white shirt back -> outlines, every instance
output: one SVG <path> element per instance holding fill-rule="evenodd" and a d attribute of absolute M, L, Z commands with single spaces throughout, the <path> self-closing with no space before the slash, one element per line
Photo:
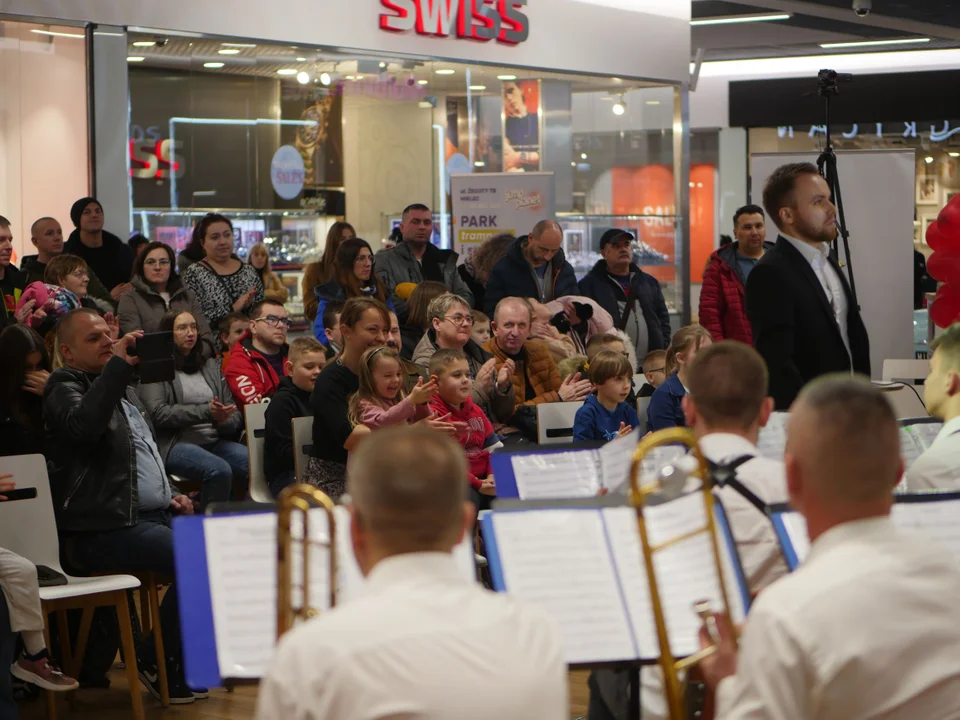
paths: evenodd
<path fill-rule="evenodd" d="M 914 492 L 932 490 L 960 490 L 960 416 L 944 424 L 931 445 L 910 467 L 906 473 L 906 488 L 908 492 Z"/>
<path fill-rule="evenodd" d="M 942 720 L 960 717 L 960 626 L 956 605 L 960 592 L 960 568 L 944 548 L 897 531 L 887 517 L 847 523 L 834 528 L 817 539 L 804 565 L 763 592 L 752 608 L 742 635 L 736 676 L 723 680 L 717 690 L 717 720 L 740 718 L 790 720 Z"/>
<path fill-rule="evenodd" d="M 296 629 L 282 639 L 268 675 L 262 683 L 256 717 L 260 720 L 367 720 L 402 717 L 406 720 L 487 720 L 491 718 L 558 719 L 568 716 L 567 667 L 563 659 L 560 632 L 540 611 L 464 581 L 451 556 L 444 553 L 418 553 L 393 557 L 376 564 L 358 597 Z"/>

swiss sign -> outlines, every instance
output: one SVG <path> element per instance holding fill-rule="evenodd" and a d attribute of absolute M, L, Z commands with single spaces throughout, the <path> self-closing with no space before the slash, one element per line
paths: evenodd
<path fill-rule="evenodd" d="M 392 32 L 415 32 L 421 35 L 440 37 L 454 36 L 458 38 L 487 42 L 494 40 L 502 44 L 513 45 L 526 41 L 529 35 L 529 18 L 519 9 L 527 5 L 527 0 L 380 0 L 386 12 L 380 14 L 380 29 Z"/>

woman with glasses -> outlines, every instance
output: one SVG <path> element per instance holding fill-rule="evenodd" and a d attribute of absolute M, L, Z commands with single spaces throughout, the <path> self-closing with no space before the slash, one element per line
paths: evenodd
<path fill-rule="evenodd" d="M 196 319 L 199 336 L 200 351 L 206 358 L 214 356 L 214 338 L 205 318 L 200 304 L 193 291 L 184 286 L 176 270 L 174 251 L 166 244 L 159 242 L 151 242 L 136 255 L 132 279 L 132 290 L 121 297 L 118 308 L 121 335 L 140 329 L 147 333 L 157 332 L 164 314 L 170 311 L 190 312 Z"/>
<path fill-rule="evenodd" d="M 317 313 L 314 323 L 314 334 L 325 347 L 328 341 L 324 328 L 323 317 L 327 304 L 334 302 L 344 303 L 348 299 L 356 297 L 367 297 L 380 301 L 393 311 L 393 306 L 387 298 L 384 285 L 374 272 L 374 258 L 372 249 L 366 241 L 358 238 L 351 238 L 342 242 L 337 252 L 333 278 L 315 289 L 315 293 L 318 303 Z"/>
<path fill-rule="evenodd" d="M 257 271 L 251 266 L 242 262 L 234 253 L 235 233 L 231 222 L 224 216 L 208 212 L 195 226 L 191 243 L 185 251 L 195 252 L 198 247 L 203 249 L 204 258 L 190 266 L 182 275 L 183 283 L 195 293 L 209 327 L 218 327 L 221 320 L 232 312 L 245 312 L 264 299 L 264 290 Z"/>
<path fill-rule="evenodd" d="M 444 293 L 430 302 L 427 313 L 430 326 L 413 353 L 412 363 L 425 368 L 429 366 L 431 357 L 440 349 L 453 349 L 462 351 L 467 359 L 473 381 L 472 400 L 484 410 L 485 414 L 495 422 L 505 424 L 513 416 L 515 405 L 515 392 L 511 379 L 514 367 L 512 361 L 505 364 L 497 374 L 494 357 L 471 339 L 471 331 L 474 323 L 470 306 L 460 297 L 451 293 Z"/>
<path fill-rule="evenodd" d="M 234 482 L 246 488 L 249 466 L 246 446 L 235 442 L 242 428 L 242 415 L 238 412 L 229 388 L 223 378 L 218 360 L 204 358 L 200 350 L 198 319 L 189 311 L 172 310 L 162 316 L 158 330 L 174 332 L 176 375 L 171 382 L 140 384 L 138 391 L 151 416 L 160 453 L 170 474 L 201 483 L 200 504 L 229 501 Z"/>

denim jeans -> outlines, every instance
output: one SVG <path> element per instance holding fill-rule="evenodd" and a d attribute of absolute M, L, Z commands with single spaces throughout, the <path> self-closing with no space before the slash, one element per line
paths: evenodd
<path fill-rule="evenodd" d="M 201 482 L 200 502 L 205 507 L 212 502 L 225 502 L 230 500 L 234 477 L 246 485 L 249 471 L 248 455 L 246 446 L 232 441 L 220 440 L 211 445 L 204 447 L 188 443 L 178 443 L 171 448 L 166 459 L 166 470 L 174 475 Z"/>
<path fill-rule="evenodd" d="M 11 629 L 10 615 L 4 595 L 0 592 L 0 720 L 18 720 L 17 706 L 13 698 L 13 690 L 9 668 L 15 659 L 15 651 L 17 636 Z"/>
<path fill-rule="evenodd" d="M 80 572 L 89 573 L 97 572 L 110 573 L 141 572 L 152 571 L 172 574 L 174 570 L 173 538 L 169 513 L 165 511 L 141 513 L 135 526 L 102 532 L 71 533 L 64 538 L 70 546 L 70 557 Z M 161 600 L 160 615 L 165 653 L 171 662 L 182 667 L 180 630 L 176 588 L 172 585 Z M 143 652 L 137 651 L 142 662 L 150 664 L 156 661 L 152 635 L 144 639 Z"/>

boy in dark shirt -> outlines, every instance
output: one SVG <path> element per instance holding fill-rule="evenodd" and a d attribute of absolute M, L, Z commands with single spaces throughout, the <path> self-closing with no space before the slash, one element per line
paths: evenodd
<path fill-rule="evenodd" d="M 286 361 L 286 376 L 281 378 L 279 387 L 268 405 L 265 416 L 264 471 L 271 491 L 275 497 L 287 486 L 295 482 L 294 467 L 295 450 L 293 445 L 292 422 L 294 418 L 311 416 L 310 399 L 316 380 L 326 363 L 324 348 L 314 337 L 301 337 L 291 341 Z"/>

